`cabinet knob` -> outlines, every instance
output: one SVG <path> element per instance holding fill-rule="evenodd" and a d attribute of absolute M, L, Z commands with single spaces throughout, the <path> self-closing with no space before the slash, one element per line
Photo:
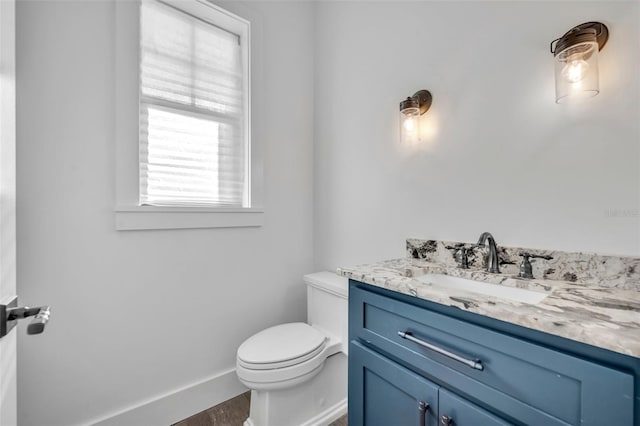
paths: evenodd
<path fill-rule="evenodd" d="M 450 417 L 446 415 L 443 415 L 441 418 L 441 425 L 444 426 L 449 426 L 453 425 L 453 419 Z"/>

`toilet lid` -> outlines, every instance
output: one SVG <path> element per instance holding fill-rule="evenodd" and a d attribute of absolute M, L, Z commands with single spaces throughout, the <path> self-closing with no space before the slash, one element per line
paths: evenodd
<path fill-rule="evenodd" d="M 321 332 L 305 323 L 289 323 L 275 326 L 264 330 L 247 339 L 238 349 L 237 354 L 238 362 L 246 368 L 257 369 L 268 369 L 281 368 L 297 364 L 312 358 L 322 351 L 326 343 L 326 336 Z"/>

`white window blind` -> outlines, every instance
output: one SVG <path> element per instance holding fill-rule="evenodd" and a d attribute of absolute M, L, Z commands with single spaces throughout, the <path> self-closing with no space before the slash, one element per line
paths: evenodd
<path fill-rule="evenodd" d="M 240 36 L 208 21 L 157 1 L 143 1 L 141 6 L 140 69 L 140 205 L 176 206 L 249 207 L 249 145 L 246 133 L 247 119 L 246 67 L 243 63 L 242 41 Z"/>

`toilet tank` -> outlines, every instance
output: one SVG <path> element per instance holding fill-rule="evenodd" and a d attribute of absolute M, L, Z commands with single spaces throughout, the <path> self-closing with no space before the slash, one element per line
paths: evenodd
<path fill-rule="evenodd" d="M 348 279 L 331 272 L 319 272 L 304 276 L 304 281 L 307 287 L 307 323 L 314 327 L 341 341 L 342 351 L 346 354 L 348 351 Z"/>

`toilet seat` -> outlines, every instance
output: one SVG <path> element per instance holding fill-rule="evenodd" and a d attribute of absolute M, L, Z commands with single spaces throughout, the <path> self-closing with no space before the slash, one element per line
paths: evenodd
<path fill-rule="evenodd" d="M 329 356 L 340 351 L 341 343 L 335 339 L 330 339 L 318 330 L 305 323 L 290 323 L 276 326 L 262 331 L 246 340 L 238 349 L 236 360 L 236 372 L 241 382 L 251 389 L 259 390 L 283 388 L 307 381 L 319 373 L 322 369 L 325 359 Z"/>
<path fill-rule="evenodd" d="M 316 356 L 323 350 L 327 342 L 327 337 L 318 330 L 305 323 L 287 323 L 268 328 L 250 337 L 237 350 L 237 363 L 246 368 L 258 370 L 268 370 L 282 368 L 299 364 Z"/>

